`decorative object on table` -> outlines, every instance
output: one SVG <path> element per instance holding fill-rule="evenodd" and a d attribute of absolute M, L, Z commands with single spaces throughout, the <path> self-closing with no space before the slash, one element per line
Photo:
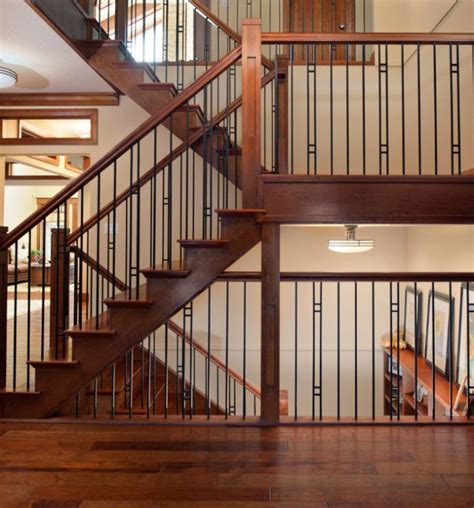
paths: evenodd
<path fill-rule="evenodd" d="M 388 361 L 388 372 L 394 375 L 398 375 L 402 378 L 402 369 L 399 365 L 397 361 L 395 356 L 391 359 L 389 356 Z"/>
<path fill-rule="evenodd" d="M 428 364 L 433 365 L 433 342 L 434 344 L 434 366 L 440 373 L 446 376 L 448 372 L 449 348 L 451 343 L 452 335 L 454 308 L 454 298 L 451 298 L 447 295 L 436 292 L 430 291 L 428 302 L 425 348 L 425 358 Z"/>
<path fill-rule="evenodd" d="M 417 402 L 422 403 L 423 401 L 424 396 L 428 394 L 428 393 L 424 388 L 422 385 L 418 384 L 417 387 L 416 394 L 416 398 Z"/>
<path fill-rule="evenodd" d="M 30 255 L 31 255 L 31 259 L 33 263 L 40 263 L 42 260 L 42 251 L 39 249 L 32 249 Z"/>
<path fill-rule="evenodd" d="M 18 261 L 23 263 L 28 262 L 28 249 L 27 249 L 25 244 L 22 244 L 20 248 L 18 250 Z"/>
<path fill-rule="evenodd" d="M 404 339 L 408 347 L 420 355 L 422 354 L 421 334 L 422 312 L 422 291 L 417 290 L 415 294 L 415 288 L 408 286 L 405 290 L 404 322 Z"/>
<path fill-rule="evenodd" d="M 406 349 L 407 345 L 404 339 L 404 331 L 397 332 L 395 330 L 390 338 L 390 332 L 386 332 L 381 338 L 380 341 L 381 347 L 386 348 L 391 348 L 395 349 L 399 346 L 400 350 Z"/>
<path fill-rule="evenodd" d="M 467 284 L 463 284 L 461 287 L 459 320 L 458 333 L 457 362 L 457 369 L 456 380 L 460 385 L 466 376 L 465 384 L 467 388 L 467 372 L 468 356 L 466 352 L 468 349 L 468 341 L 469 343 L 469 357 L 470 361 L 469 370 L 470 379 L 469 386 L 474 388 L 474 370 L 473 366 L 474 354 L 474 285 L 472 282 L 469 286 L 469 293 Z"/>

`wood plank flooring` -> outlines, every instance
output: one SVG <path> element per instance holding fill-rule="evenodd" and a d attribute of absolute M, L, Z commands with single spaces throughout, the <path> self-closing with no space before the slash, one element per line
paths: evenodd
<path fill-rule="evenodd" d="M 294 506 L 299 507 L 474 507 L 474 428 L 466 426 L 408 427 L 288 427 L 270 428 L 226 426 L 165 426 L 145 424 L 97 423 L 46 422 L 0 422 L 0 506 L 77 507 L 234 507 Z"/>

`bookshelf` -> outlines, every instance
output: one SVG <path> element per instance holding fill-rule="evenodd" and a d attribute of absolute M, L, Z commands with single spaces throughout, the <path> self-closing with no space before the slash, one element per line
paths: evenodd
<path fill-rule="evenodd" d="M 433 402 L 433 372 L 431 367 L 424 358 L 416 357 L 414 352 L 408 349 L 399 351 L 400 378 L 396 373 L 389 373 L 390 356 L 391 352 L 393 360 L 397 361 L 397 349 L 384 348 L 384 415 L 415 415 L 415 410 L 419 416 L 432 416 L 434 403 L 435 407 L 435 415 L 440 416 L 445 415 L 449 416 L 450 406 L 453 406 L 453 416 L 462 416 L 466 401 L 464 393 L 460 398 L 459 408 L 455 410 L 454 406 L 459 387 L 454 379 L 450 386 L 450 381 L 435 370 L 434 377 L 435 396 Z M 415 369 L 417 373 L 417 384 L 425 389 L 428 395 L 424 395 L 423 400 L 416 402 L 415 385 Z M 400 398 L 399 402 L 397 392 Z"/>

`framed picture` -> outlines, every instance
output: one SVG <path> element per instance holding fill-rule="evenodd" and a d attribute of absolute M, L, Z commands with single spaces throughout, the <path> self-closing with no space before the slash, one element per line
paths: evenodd
<path fill-rule="evenodd" d="M 452 335 L 454 307 L 454 298 L 450 298 L 446 295 L 430 291 L 428 303 L 425 349 L 425 359 L 431 366 L 433 363 L 433 338 L 434 340 L 434 349 L 435 357 L 434 362 L 435 368 L 445 376 L 448 371 L 449 347 L 451 343 Z M 434 306 L 434 317 L 432 312 Z"/>
<path fill-rule="evenodd" d="M 469 294 L 467 284 L 461 285 L 460 305 L 458 335 L 457 360 L 457 372 L 456 379 L 458 384 L 461 384 L 467 374 L 468 356 L 466 352 L 468 349 L 467 345 L 469 341 L 469 361 L 470 387 L 474 387 L 474 283 L 469 283 Z"/>
<path fill-rule="evenodd" d="M 415 294 L 415 288 L 408 286 L 405 290 L 404 322 L 404 338 L 409 348 L 421 355 L 422 351 L 421 344 L 422 303 L 422 292 L 418 290 Z"/>

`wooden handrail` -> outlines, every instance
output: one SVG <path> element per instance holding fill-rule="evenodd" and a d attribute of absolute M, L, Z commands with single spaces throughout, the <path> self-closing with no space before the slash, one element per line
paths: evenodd
<path fill-rule="evenodd" d="M 210 10 L 205 6 L 198 0 L 188 0 L 190 4 L 192 4 L 200 14 L 210 20 L 218 27 L 228 36 L 240 45 L 242 41 L 241 35 L 232 29 Z M 262 57 L 262 62 L 265 67 L 270 70 L 273 70 L 274 66 L 273 62 L 269 59 L 263 56 Z"/>
<path fill-rule="evenodd" d="M 165 168 L 173 161 L 187 150 L 191 146 L 201 140 L 210 127 L 213 128 L 221 122 L 230 114 L 238 109 L 242 104 L 242 97 L 240 96 L 219 113 L 212 119 L 207 127 L 202 127 L 192 135 L 189 138 L 186 143 L 182 143 L 169 154 L 160 160 L 157 165 L 142 175 L 138 181 L 134 183 L 134 187 L 140 188 L 153 178 L 154 175 L 160 172 Z M 111 201 L 101 209 L 99 213 L 92 216 L 80 227 L 71 233 L 68 237 L 68 245 L 72 245 L 81 236 L 109 214 L 115 207 L 126 201 L 130 194 L 130 190 L 128 189 L 117 196 L 116 199 Z M 261 86 L 264 87 L 274 79 L 275 75 L 275 71 L 271 71 L 262 78 Z"/>
<path fill-rule="evenodd" d="M 470 282 L 474 281 L 474 274 L 469 272 L 423 272 L 419 273 L 407 272 L 281 272 L 281 281 L 286 282 L 308 281 L 319 282 Z M 253 271 L 228 271 L 217 277 L 216 281 L 239 282 L 257 282 L 261 280 L 261 272 Z"/>
<path fill-rule="evenodd" d="M 278 33 L 268 32 L 262 33 L 261 40 L 262 44 L 289 44 L 293 43 L 304 44 L 320 43 L 347 44 L 377 43 L 398 44 L 474 44 L 474 34 L 470 33 L 346 33 L 342 34 L 338 33 L 300 33 L 292 32 Z"/>
<path fill-rule="evenodd" d="M 112 284 L 121 291 L 127 291 L 127 285 L 116 276 L 115 276 L 106 268 L 91 257 L 77 246 L 72 246 L 68 249 L 76 255 L 91 268 L 99 272 L 102 277 Z"/>
<path fill-rule="evenodd" d="M 215 65 L 198 78 L 189 86 L 172 100 L 157 113 L 148 119 L 113 148 L 96 163 L 60 191 L 47 203 L 31 215 L 16 227 L 7 235 L 3 248 L 8 248 L 21 238 L 55 210 L 59 206 L 90 182 L 141 139 L 166 120 L 170 116 L 240 58 L 242 51 L 241 45 L 233 50 Z"/>
<path fill-rule="evenodd" d="M 226 371 L 226 364 L 221 360 L 207 350 L 207 349 L 194 339 L 193 340 L 187 332 L 185 335 L 183 329 L 171 321 L 168 321 L 168 326 L 171 331 L 180 337 L 185 339 L 189 345 L 192 341 L 192 346 L 206 358 L 210 358 L 211 363 L 212 363 L 222 370 Z M 243 376 L 233 369 L 227 366 L 227 371 L 229 376 L 255 396 L 260 399 L 261 397 L 261 391 L 254 385 L 244 380 Z"/>

